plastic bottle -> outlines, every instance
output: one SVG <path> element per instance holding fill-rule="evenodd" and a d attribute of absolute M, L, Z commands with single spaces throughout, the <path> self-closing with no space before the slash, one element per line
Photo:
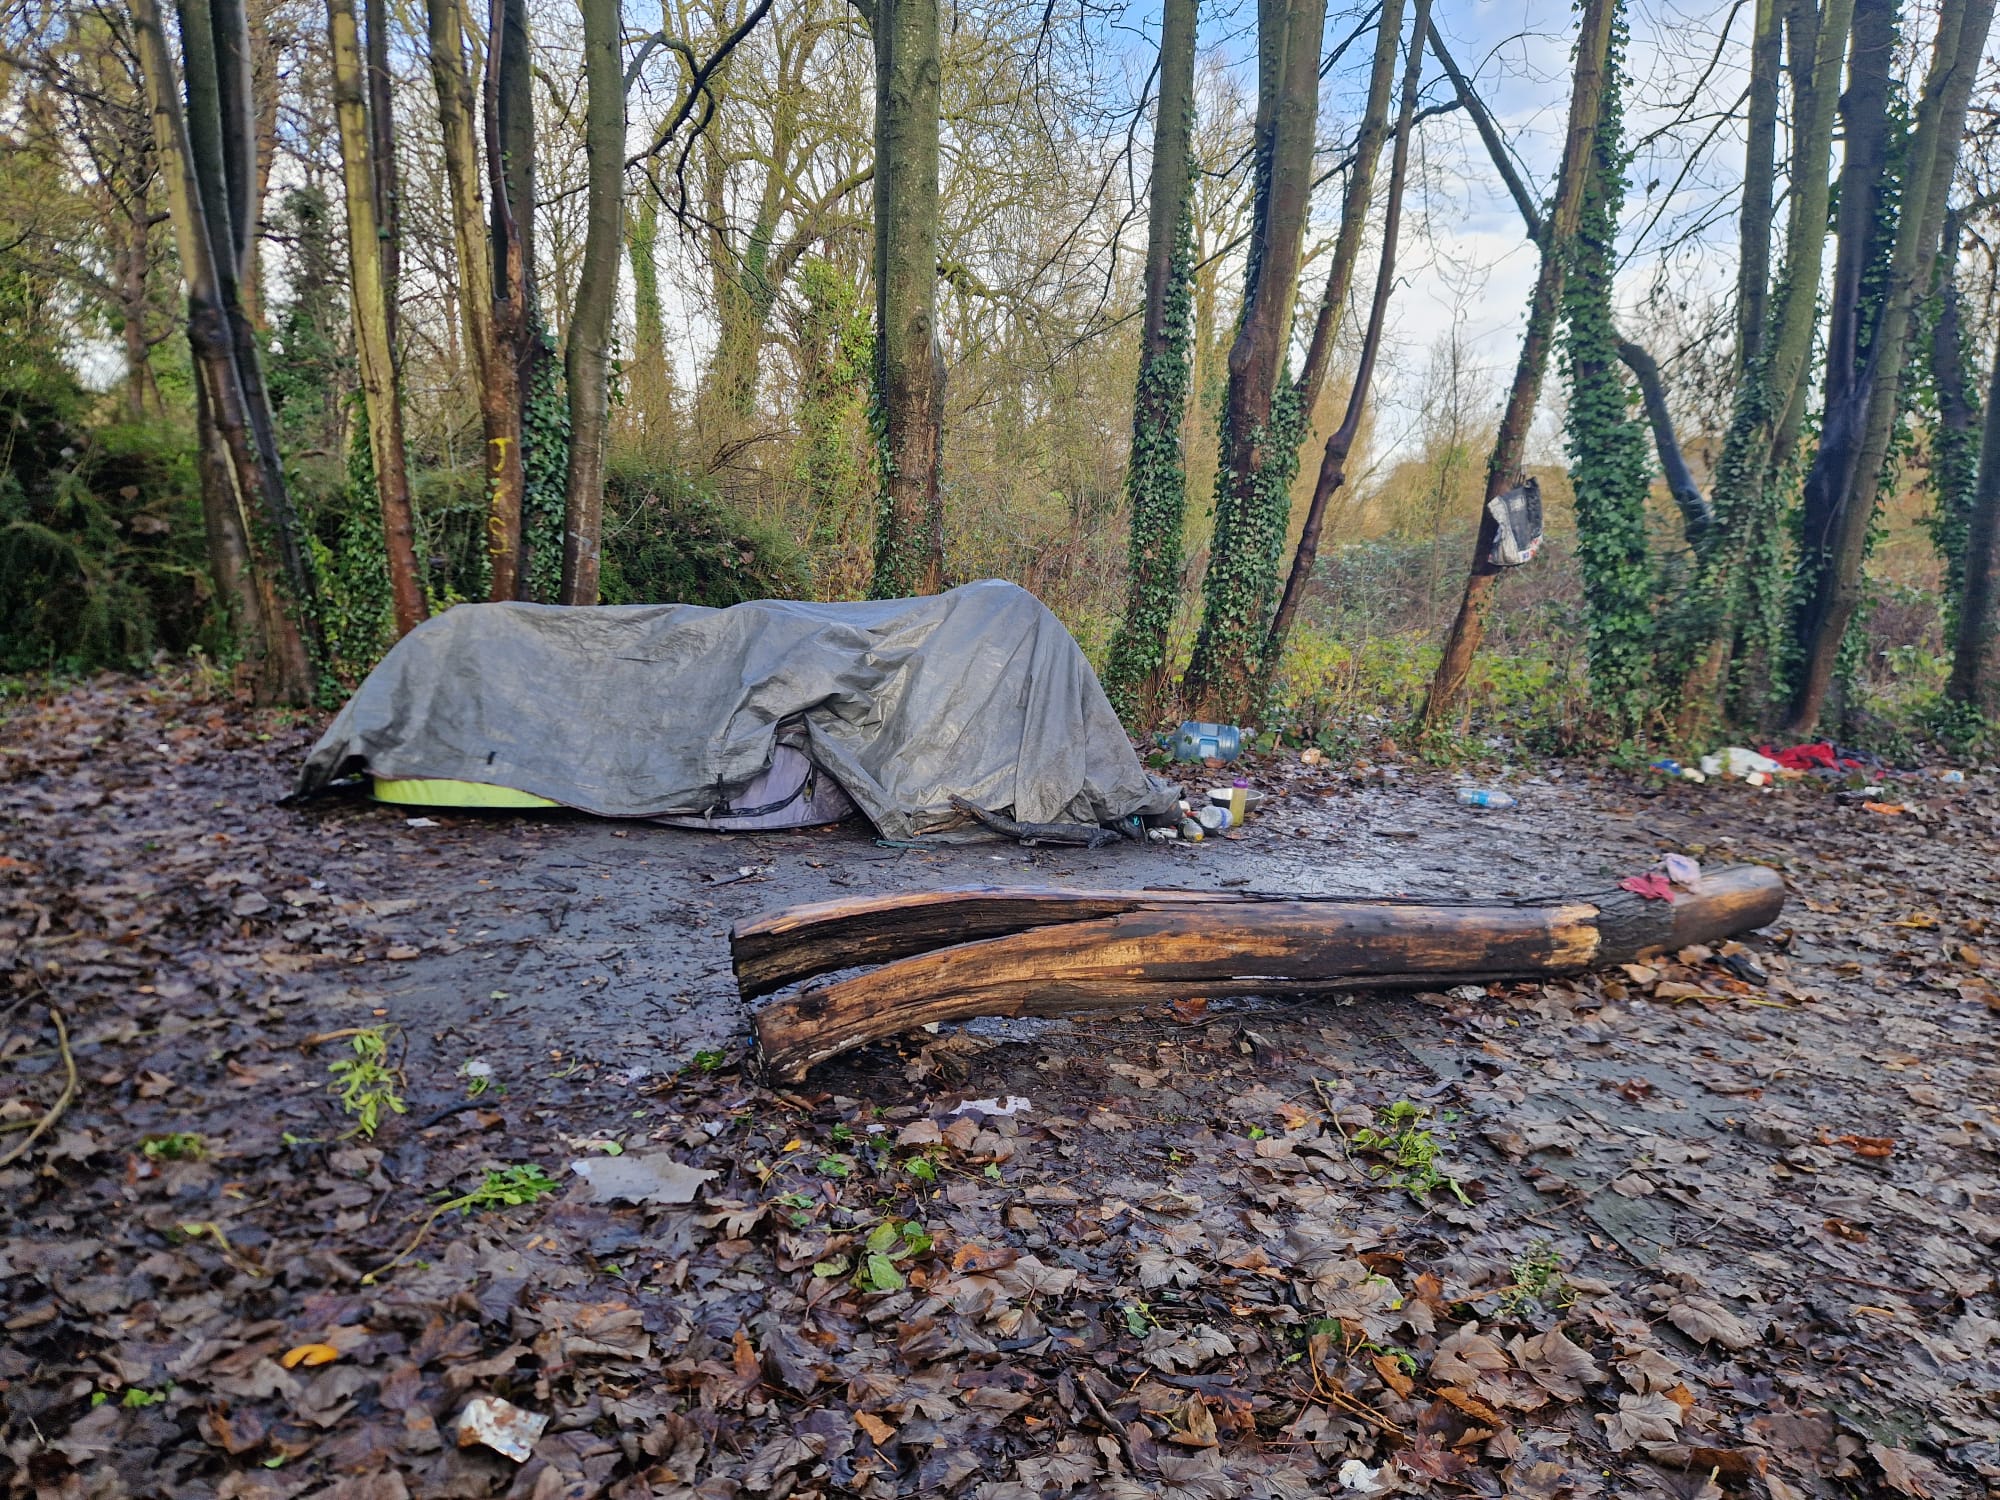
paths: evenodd
<path fill-rule="evenodd" d="M 1169 739 L 1168 748 L 1173 758 L 1180 761 L 1199 761 L 1213 759 L 1233 762 L 1240 755 L 1242 747 L 1241 733 L 1238 727 L 1201 721 L 1185 721 Z"/>
<path fill-rule="evenodd" d="M 1461 805 L 1498 810 L 1510 809 L 1518 806 L 1517 799 L 1503 791 L 1484 788 L 1460 787 L 1457 792 L 1457 800 Z"/>

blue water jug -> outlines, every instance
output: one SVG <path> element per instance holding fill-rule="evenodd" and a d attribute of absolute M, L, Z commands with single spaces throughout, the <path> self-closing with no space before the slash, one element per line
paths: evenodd
<path fill-rule="evenodd" d="M 1200 761 L 1210 759 L 1233 761 L 1240 755 L 1242 746 L 1240 730 L 1236 726 L 1186 720 L 1168 740 L 1168 749 L 1176 761 Z"/>

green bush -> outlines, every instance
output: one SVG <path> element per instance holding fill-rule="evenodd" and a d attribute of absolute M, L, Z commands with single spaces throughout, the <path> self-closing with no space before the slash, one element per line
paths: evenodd
<path fill-rule="evenodd" d="M 757 598 L 809 597 L 812 579 L 807 559 L 795 544 L 771 529 L 752 522 L 687 474 L 615 461 L 607 478 L 600 593 L 606 604 L 676 602 L 722 607 Z"/>
<path fill-rule="evenodd" d="M 81 670 L 138 665 L 158 649 L 175 653 L 215 645 L 193 453 L 187 436 L 163 424 L 117 425 L 86 432 L 83 424 L 88 398 L 68 376 L 41 370 L 35 380 L 10 379 L 0 394 L 0 671 Z"/>

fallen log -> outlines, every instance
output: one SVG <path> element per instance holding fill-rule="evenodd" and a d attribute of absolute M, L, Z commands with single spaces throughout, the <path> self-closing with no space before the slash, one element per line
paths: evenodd
<path fill-rule="evenodd" d="M 879 967 L 765 1003 L 753 1018 L 760 1052 L 773 1074 L 796 1081 L 816 1064 L 853 1047 L 932 1023 L 980 1016 L 1052 1016 L 1185 998 L 1316 993 L 1359 988 L 1428 986 L 1559 976 L 1697 942 L 1710 942 L 1770 923 L 1784 906 L 1784 884 L 1772 870 L 1749 866 L 1715 871 L 1668 902 L 1622 889 L 1541 900 L 1441 901 L 1239 893 L 973 890 L 820 904 L 758 919 L 736 930 L 737 969 L 747 997 L 799 977 L 870 963 Z"/>

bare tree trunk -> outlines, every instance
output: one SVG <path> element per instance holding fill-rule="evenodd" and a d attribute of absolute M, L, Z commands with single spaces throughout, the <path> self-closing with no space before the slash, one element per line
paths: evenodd
<path fill-rule="evenodd" d="M 1345 466 L 1360 427 L 1385 327 L 1388 306 L 1395 279 L 1401 215 L 1431 0 L 1416 0 L 1395 130 L 1391 174 L 1383 220 L 1381 251 L 1369 319 L 1342 423 L 1327 439 L 1295 556 L 1262 652 L 1263 671 L 1268 675 L 1276 671 L 1306 589 L 1311 584 L 1327 504 L 1346 480 Z M 1398 0 L 1384 0 L 1382 26 L 1401 25 Z"/>
<path fill-rule="evenodd" d="M 1440 732 L 1456 707 L 1481 642 L 1498 566 L 1491 560 L 1498 528 L 1486 504 L 1521 481 L 1526 442 L 1553 339 L 1566 259 L 1577 232 L 1603 98 L 1607 57 L 1616 11 L 1615 0 L 1586 0 L 1581 20 L 1566 137 L 1554 203 L 1544 227 L 1539 274 L 1531 298 L 1521 352 L 1492 450 L 1470 569 L 1462 598 L 1419 718 L 1425 732 Z"/>
<path fill-rule="evenodd" d="M 376 223 L 380 239 L 380 253 L 389 342 L 400 373 L 398 342 L 401 253 L 401 182 L 397 155 L 393 97 L 393 76 L 389 61 L 389 25 L 386 0 L 364 0 L 367 113 Z"/>
<path fill-rule="evenodd" d="M 371 458 L 378 493 L 395 628 L 398 639 L 426 619 L 427 611 L 416 554 L 399 387 L 390 332 L 390 313 L 381 237 L 375 215 L 379 195 L 367 111 L 366 83 L 353 0 L 327 0 L 333 96 L 342 157 L 350 265 L 350 298 Z"/>
<path fill-rule="evenodd" d="M 1371 69 L 1369 90 L 1357 135 L 1325 292 L 1318 312 L 1306 360 L 1295 386 L 1299 407 L 1308 429 L 1324 383 L 1369 216 L 1377 161 L 1388 132 L 1389 99 L 1395 80 L 1398 45 L 1401 39 L 1402 0 L 1383 0 Z M 1413 53 L 1422 53 L 1422 29 L 1411 44 Z"/>
<path fill-rule="evenodd" d="M 1964 541 L 1963 576 L 1957 612 L 1952 668 L 1946 691 L 1950 700 L 1990 715 L 2000 714 L 2000 672 L 1996 672 L 1995 638 L 2000 635 L 2000 589 L 1995 586 L 2000 577 L 2000 347 L 1996 351 L 1987 394 L 1978 475 Z"/>
<path fill-rule="evenodd" d="M 586 127 L 588 194 L 586 237 L 581 271 L 568 329 L 566 368 L 570 421 L 561 603 L 592 606 L 598 600 L 606 425 L 608 414 L 610 349 L 622 234 L 626 111 L 621 58 L 621 11 L 619 0 L 582 0 L 584 67 L 588 93 Z"/>
<path fill-rule="evenodd" d="M 1289 482 L 1297 460 L 1297 421 L 1287 390 L 1282 408 L 1277 399 L 1281 367 L 1290 336 L 1309 195 L 1317 111 L 1319 46 L 1324 26 L 1325 0 L 1260 0 L 1256 192 L 1242 316 L 1229 356 L 1229 377 L 1215 498 L 1215 530 L 1203 593 L 1203 618 L 1183 685 L 1183 696 L 1196 714 L 1235 717 L 1249 709 L 1248 697 L 1255 681 L 1289 513 Z"/>
<path fill-rule="evenodd" d="M 1115 706 L 1128 720 L 1149 721 L 1157 714 L 1170 666 L 1167 646 L 1180 595 L 1186 482 L 1182 436 L 1189 385 L 1190 281 L 1193 267 L 1191 138 L 1198 0 L 1166 0 L 1162 11 L 1158 96 L 1151 170 L 1144 321 L 1126 487 L 1129 506 L 1128 591 L 1124 617 L 1109 654 L 1104 684 Z"/>
<path fill-rule="evenodd" d="M 124 397 L 127 419 L 138 423 L 148 417 L 148 392 L 153 396 L 152 410 L 160 411 L 158 391 L 150 363 L 150 350 L 145 323 L 149 289 L 148 231 L 145 216 L 144 198 L 142 194 L 120 226 L 123 232 L 114 259 L 116 292 L 126 373 Z"/>
<path fill-rule="evenodd" d="M 478 383 L 484 443 L 489 561 L 493 571 L 488 594 L 495 599 L 513 599 L 518 585 L 521 501 L 524 480 L 520 448 L 520 402 L 511 335 L 497 322 L 493 262 L 482 200 L 480 152 L 472 86 L 465 60 L 466 22 L 461 0 L 426 0 L 433 80 L 438 98 L 442 140 L 451 207 L 465 341 Z"/>
<path fill-rule="evenodd" d="M 1659 366 L 1647 350 L 1629 340 L 1619 339 L 1617 353 L 1638 384 L 1668 490 L 1682 516 L 1684 535 L 1691 546 L 1700 549 L 1714 523 L 1713 510 L 1689 468 L 1676 435 Z"/>
<path fill-rule="evenodd" d="M 315 587 L 303 531 L 287 490 L 255 329 L 241 295 L 254 265 L 258 173 L 249 35 L 242 0 L 182 0 L 180 11 L 182 55 L 188 65 L 186 127 L 194 180 L 193 208 L 202 214 L 210 245 L 219 307 L 228 330 L 242 409 L 260 471 L 259 482 L 243 491 L 255 499 L 293 600 L 296 626 L 313 640 Z M 217 400 L 219 418 L 226 403 Z"/>
<path fill-rule="evenodd" d="M 1901 378 L 1917 296 L 1930 282 L 1974 79 L 1994 13 L 1995 0 L 1948 0 L 1941 8 L 1930 70 L 1919 105 L 1901 201 L 1886 296 L 1861 369 L 1848 387 L 1834 397 L 1830 367 L 1828 413 L 1806 487 L 1798 601 L 1793 630 L 1804 659 L 1785 727 L 1802 736 L 1816 727 L 1845 633 L 1860 602 L 1866 546 L 1898 408 Z"/>
<path fill-rule="evenodd" d="M 940 469 L 945 372 L 936 329 L 940 99 L 940 48 L 938 0 L 873 0 L 869 14 L 876 50 L 875 274 L 877 295 L 876 397 L 881 425 L 882 494 L 878 517 L 872 594 L 879 599 L 935 592 L 943 588 L 943 519 Z"/>
<path fill-rule="evenodd" d="M 246 521 L 241 497 L 257 496 L 271 509 L 265 489 L 272 477 L 253 435 L 222 283 L 179 94 L 179 84 L 155 0 L 132 0 L 131 6 L 155 143 L 188 295 L 189 340 L 200 380 L 203 431 L 213 430 L 216 441 L 204 443 L 204 508 L 217 587 L 237 608 L 259 701 L 304 704 L 311 700 L 314 683 L 313 663 L 296 620 L 279 597 L 273 567 Z M 214 461 L 226 453 L 227 470 Z"/>
<path fill-rule="evenodd" d="M 1780 0 L 1757 0 L 1754 16 L 1746 141 L 1746 163 L 1740 215 L 1737 322 L 1738 344 L 1736 363 L 1739 370 L 1758 357 L 1765 325 L 1769 280 L 1777 121 L 1782 48 Z"/>
<path fill-rule="evenodd" d="M 489 599 L 500 602 L 522 598 L 526 477 L 522 425 L 524 342 L 529 327 L 528 268 L 521 220 L 532 221 L 532 149 L 509 156 L 507 132 L 526 130 L 531 110 L 521 111 L 507 84 L 525 93 L 525 63 L 525 24 L 518 38 L 510 35 L 510 11 L 520 0 L 490 0 L 486 40 L 487 64 L 482 89 L 493 264 L 495 376 L 487 398 L 494 403 L 491 420 L 505 426 L 505 450 L 498 481 L 488 496 Z M 525 185 L 529 194 L 517 219 L 514 193 Z"/>

